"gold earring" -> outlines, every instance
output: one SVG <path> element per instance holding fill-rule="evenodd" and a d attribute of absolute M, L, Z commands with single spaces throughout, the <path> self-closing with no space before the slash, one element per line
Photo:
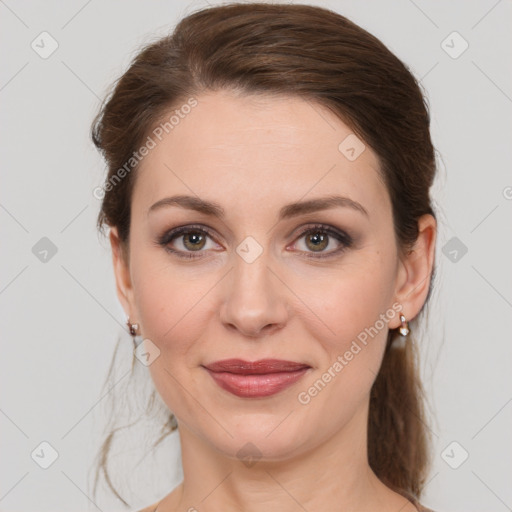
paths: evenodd
<path fill-rule="evenodd" d="M 406 336 L 410 333 L 409 325 L 404 315 L 402 314 L 400 314 L 401 325 L 400 325 L 399 329 L 399 333 L 403 336 L 405 337 Z"/>

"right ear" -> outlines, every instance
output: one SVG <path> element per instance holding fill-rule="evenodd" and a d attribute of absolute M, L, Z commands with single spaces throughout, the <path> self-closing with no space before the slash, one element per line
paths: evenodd
<path fill-rule="evenodd" d="M 133 298 L 133 290 L 128 259 L 128 254 L 125 254 L 125 249 L 119 237 L 117 227 L 110 227 L 109 239 L 111 244 L 113 267 L 116 283 L 116 290 L 118 298 L 126 314 L 132 322 L 137 322 L 136 316 L 135 305 Z"/>

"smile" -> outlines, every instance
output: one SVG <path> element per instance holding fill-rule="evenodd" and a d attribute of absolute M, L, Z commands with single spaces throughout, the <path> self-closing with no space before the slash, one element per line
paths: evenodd
<path fill-rule="evenodd" d="M 231 359 L 210 364 L 204 367 L 216 383 L 223 389 L 239 397 L 246 398 L 259 398 L 271 396 L 293 385 L 309 370 L 310 366 L 300 363 L 270 359 L 253 362 L 249 362 L 238 359 Z"/>

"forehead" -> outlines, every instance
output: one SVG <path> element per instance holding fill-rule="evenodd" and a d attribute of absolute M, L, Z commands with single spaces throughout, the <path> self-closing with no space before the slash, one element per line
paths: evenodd
<path fill-rule="evenodd" d="M 139 206 L 149 208 L 150 204 L 171 193 L 182 192 L 228 204 L 246 204 L 265 201 L 265 205 L 286 203 L 296 201 L 306 195 L 312 197 L 336 192 L 366 204 L 369 210 L 380 201 L 388 201 L 387 192 L 379 172 L 379 162 L 373 151 L 354 135 L 350 127 L 322 105 L 296 97 L 257 95 L 243 95 L 228 91 L 216 91 L 197 96 L 197 105 L 173 120 L 175 124 L 160 125 L 160 131 L 150 133 L 154 146 L 140 163 L 133 199 Z M 164 119 L 164 123 L 172 116 L 171 112 Z"/>

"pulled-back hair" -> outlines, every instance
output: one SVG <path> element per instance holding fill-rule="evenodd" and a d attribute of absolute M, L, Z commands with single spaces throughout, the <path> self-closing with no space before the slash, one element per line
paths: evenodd
<path fill-rule="evenodd" d="M 328 108 L 353 130 L 378 156 L 380 172 L 391 199 L 397 247 L 406 253 L 418 238 L 418 218 L 425 214 L 434 214 L 429 193 L 435 174 L 435 154 L 429 131 L 430 120 L 427 104 L 416 80 L 406 66 L 378 39 L 344 17 L 328 9 L 297 4 L 234 3 L 204 9 L 190 14 L 179 22 L 172 34 L 148 45 L 140 51 L 107 98 L 93 124 L 92 139 L 103 155 L 108 165 L 107 183 L 124 167 L 154 128 L 176 108 L 204 92 L 219 90 L 235 90 L 241 93 L 299 97 Z M 371 468 L 384 483 L 398 492 L 403 491 L 419 498 L 429 467 L 429 439 L 424 410 L 424 394 L 419 375 L 417 349 L 409 340 L 404 346 L 392 346 L 397 330 L 390 330 L 381 368 L 371 389 L 368 424 L 368 457 Z M 106 225 L 117 228 L 122 245 L 129 243 L 131 197 L 138 166 L 134 165 L 115 186 L 106 187 L 97 223 L 100 232 Z M 103 445 L 100 466 L 109 482 L 107 465 L 111 434 Z M 176 420 L 170 411 L 167 424 L 169 433 L 177 428 Z"/>

